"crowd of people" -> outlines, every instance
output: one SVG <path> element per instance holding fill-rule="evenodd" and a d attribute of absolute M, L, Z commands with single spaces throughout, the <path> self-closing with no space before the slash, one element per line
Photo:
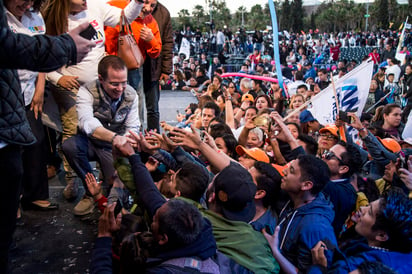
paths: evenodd
<path fill-rule="evenodd" d="M 89 0 L 39 1 L 5 0 L 0 2 L 1 25 L 0 116 L 0 169 L 4 177 L 4 189 L 9 195 L 2 200 L 2 218 L 5 222 L 0 231 L 1 273 L 8 273 L 8 253 L 16 220 L 21 219 L 20 205 L 26 210 L 58 210 L 58 205 L 49 201 L 47 179 L 63 165 L 67 184 L 63 192 L 65 199 L 77 199 L 80 180 L 86 192 L 72 211 L 76 216 L 84 216 L 94 211 L 96 206 L 102 212 L 90 267 L 91 273 L 299 273 L 348 273 L 355 270 L 362 273 L 408 273 L 411 267 L 412 247 L 412 125 L 412 59 L 406 47 L 411 43 L 409 33 L 404 41 L 403 60 L 399 61 L 394 53 L 398 40 L 392 33 L 367 34 L 343 33 L 322 38 L 319 46 L 307 35 L 288 34 L 281 46 L 282 73 L 286 84 L 282 87 L 276 82 L 240 77 L 241 73 L 277 78 L 271 51 L 264 43 L 264 36 L 257 31 L 252 38 L 252 52 L 245 58 L 238 77 L 223 78 L 222 53 L 210 60 L 207 51 L 201 52 L 204 43 L 194 44 L 197 56 L 180 59 L 179 54 L 173 54 L 174 44 L 170 16 L 166 8 L 155 0 L 107 1 Z M 322 125 L 306 107 L 307 102 L 358 65 L 357 61 L 339 59 L 340 42 L 349 47 L 355 45 L 385 46 L 385 51 L 374 50 L 369 54 L 376 66 L 370 88 L 362 116 L 353 112 L 339 113 L 334 123 Z M 178 125 L 159 122 L 159 88 L 190 91 L 198 101 L 185 107 L 185 113 L 177 115 Z M 139 67 L 129 67 L 118 55 L 119 21 L 122 15 L 128 21 L 145 62 Z M 44 93 L 50 94 L 58 108 L 63 162 L 52 161 L 58 150 L 50 128 L 45 129 L 42 121 Z M 209 50 L 216 53 L 229 51 L 234 38 L 212 28 L 211 33 L 216 32 L 216 45 Z M 315 69 L 314 64 L 321 53 L 328 51 L 336 65 L 333 76 L 324 68 Z M 78 35 L 89 23 L 97 32 L 90 41 Z M 97 161 L 102 180 L 95 177 L 90 161 Z M 358 132 L 356 142 L 346 132 L 348 125 Z M 184 34 L 190 39 L 190 28 Z M 144 114 L 143 101 L 148 109 Z M 147 127 L 143 127 L 146 113 Z"/>

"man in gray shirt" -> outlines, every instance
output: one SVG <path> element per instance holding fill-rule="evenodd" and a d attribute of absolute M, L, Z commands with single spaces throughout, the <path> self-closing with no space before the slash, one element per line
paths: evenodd
<path fill-rule="evenodd" d="M 138 132 L 140 128 L 140 122 L 138 114 L 138 98 L 134 89 L 127 84 L 127 68 L 125 64 L 119 57 L 110 55 L 103 58 L 98 65 L 98 80 L 90 82 L 80 88 L 77 97 L 76 107 L 79 121 L 78 120 L 79 133 L 65 141 L 63 145 L 63 151 L 70 165 L 77 174 L 82 180 L 86 193 L 80 202 L 74 207 L 74 214 L 80 216 L 88 214 L 92 212 L 94 208 L 94 203 L 90 193 L 87 188 L 85 181 L 86 174 L 92 171 L 89 161 L 98 161 L 107 185 L 115 171 L 113 166 L 112 147 L 113 141 L 118 138 L 122 142 L 127 142 L 126 135 L 130 130 Z"/>

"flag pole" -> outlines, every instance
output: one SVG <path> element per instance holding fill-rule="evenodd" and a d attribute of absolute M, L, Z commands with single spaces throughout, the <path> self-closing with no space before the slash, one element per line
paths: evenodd
<path fill-rule="evenodd" d="M 339 102 L 335 86 L 335 83 L 333 78 L 333 74 L 332 72 L 330 73 L 331 77 L 331 81 L 333 93 L 334 94 L 336 107 L 337 115 L 338 116 L 340 108 L 339 106 Z M 346 142 L 346 139 L 345 128 L 344 124 L 338 127 L 339 131 L 340 139 L 345 142 Z"/>
<path fill-rule="evenodd" d="M 399 53 L 401 51 L 402 45 L 404 38 L 405 29 L 407 25 L 408 20 L 408 16 L 407 15 L 406 22 L 405 20 L 404 24 L 400 37 L 397 48 L 396 53 Z"/>

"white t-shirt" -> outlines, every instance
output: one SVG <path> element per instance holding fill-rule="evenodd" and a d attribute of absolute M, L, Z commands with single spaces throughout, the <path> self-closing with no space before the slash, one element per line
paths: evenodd
<path fill-rule="evenodd" d="M 78 80 L 81 85 L 88 82 L 95 80 L 98 78 L 97 70 L 98 64 L 105 55 L 105 41 L 104 26 L 109 26 L 114 27 L 119 24 L 121 13 L 121 9 L 110 5 L 100 0 L 87 0 L 88 9 L 74 15 L 70 14 L 68 20 L 68 29 L 69 31 L 75 28 L 79 25 L 85 22 L 89 22 L 95 29 L 97 33 L 92 39 L 97 45 L 91 50 L 79 64 L 68 67 L 64 66 L 58 70 L 47 74 L 47 78 L 52 84 L 57 85 L 58 80 L 64 75 L 78 76 Z M 142 8 L 143 4 L 133 0 L 125 7 L 124 13 L 129 23 L 138 17 Z"/>
<path fill-rule="evenodd" d="M 38 13 L 27 11 L 22 17 L 20 22 L 13 14 L 6 10 L 8 24 L 10 29 L 15 33 L 21 33 L 26 34 L 31 36 L 45 33 L 45 24 L 43 19 L 40 13 Z M 31 104 L 34 95 L 35 89 L 36 80 L 39 72 L 19 69 L 21 70 L 17 70 L 20 81 L 22 92 L 24 95 L 25 106 Z"/>

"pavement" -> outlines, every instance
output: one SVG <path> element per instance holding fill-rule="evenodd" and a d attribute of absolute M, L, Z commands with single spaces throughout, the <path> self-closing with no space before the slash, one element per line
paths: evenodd
<path fill-rule="evenodd" d="M 91 257 L 91 253 L 97 234 L 97 225 L 100 214 L 96 208 L 92 214 L 82 217 L 77 217 L 73 215 L 72 210 L 84 192 L 82 186 L 77 200 L 69 202 L 64 199 L 62 192 L 66 184 L 64 177 L 64 172 L 60 172 L 57 176 L 49 180 L 49 191 L 50 201 L 59 204 L 59 209 L 54 211 L 23 211 L 22 216 L 22 224 L 17 227 L 14 236 L 14 241 L 10 255 L 10 265 L 12 273 L 20 274 L 35 273 L 89 273 L 89 268 Z M 173 125 L 176 124 L 176 109 L 183 113 L 186 106 L 190 103 L 198 101 L 188 92 L 161 91 L 160 104 L 160 120 L 165 121 Z"/>

